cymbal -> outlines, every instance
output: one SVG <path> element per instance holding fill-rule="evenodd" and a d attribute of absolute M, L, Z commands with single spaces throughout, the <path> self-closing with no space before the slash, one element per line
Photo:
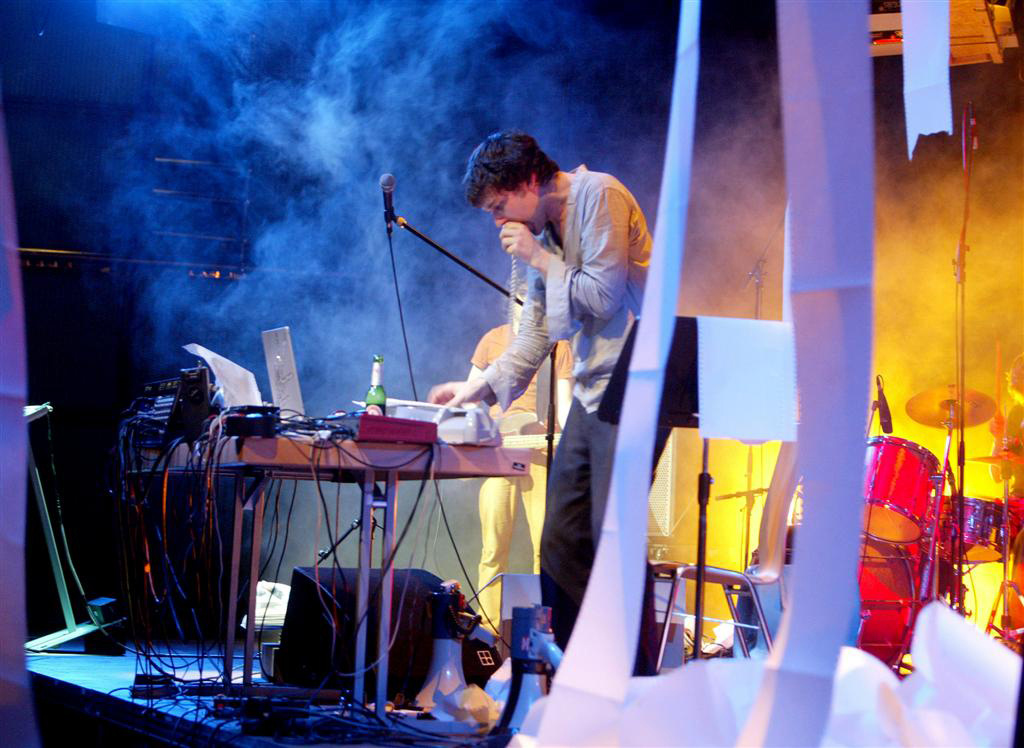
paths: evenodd
<path fill-rule="evenodd" d="M 947 428 L 951 407 L 955 413 L 957 402 L 956 389 L 953 384 L 924 391 L 912 397 L 906 404 L 906 412 L 914 420 L 924 425 L 940 428 Z M 996 407 L 993 399 L 984 393 L 971 390 L 967 390 L 964 397 L 965 427 L 975 426 L 990 420 L 995 413 Z M 960 426 L 960 418 L 955 418 L 954 429 Z"/>
<path fill-rule="evenodd" d="M 1015 453 L 1007 451 L 1002 451 L 994 455 L 974 457 L 966 458 L 970 461 L 985 463 L 992 465 L 999 465 L 1005 462 L 1010 462 L 1019 465 L 1024 465 L 1024 457 Z"/>

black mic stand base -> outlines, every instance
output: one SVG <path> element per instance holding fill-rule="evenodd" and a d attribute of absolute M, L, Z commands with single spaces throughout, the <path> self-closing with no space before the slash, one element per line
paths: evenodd
<path fill-rule="evenodd" d="M 706 572 L 707 514 L 710 492 L 713 479 L 708 472 L 709 452 L 709 441 L 706 437 L 703 441 L 702 464 L 703 468 L 698 480 L 698 534 L 696 576 L 693 659 L 701 659 L 702 651 L 704 607 L 704 584 Z"/>

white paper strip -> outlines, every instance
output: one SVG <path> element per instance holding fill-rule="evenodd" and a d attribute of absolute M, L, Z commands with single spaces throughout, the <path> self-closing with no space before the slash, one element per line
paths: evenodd
<path fill-rule="evenodd" d="M 698 379 L 701 437 L 731 439 L 746 441 L 796 440 L 796 363 L 792 325 L 784 322 L 715 317 L 698 317 Z"/>
<path fill-rule="evenodd" d="M 903 86 L 908 156 L 911 160 L 919 136 L 940 132 L 952 133 L 953 129 L 949 71 L 950 49 L 950 9 L 948 0 L 903 0 L 900 4 L 903 36 Z"/>
<path fill-rule="evenodd" d="M 221 387 L 224 395 L 224 402 L 226 407 L 234 407 L 248 405 L 262 405 L 262 400 L 254 374 L 250 371 L 228 359 L 196 343 L 191 343 L 182 347 L 188 352 L 204 360 L 212 370 L 217 384 Z"/>
<path fill-rule="evenodd" d="M 0 102 L 0 258 L 0 510 L 0 585 L 7 603 L 0 607 L 0 689 L 0 719 L 6 744 L 32 746 L 38 744 L 22 643 L 26 641 L 25 600 L 25 556 L 24 552 L 27 466 L 26 439 L 27 432 L 23 411 L 26 401 L 27 382 L 23 308 L 13 194 L 4 126 L 3 106 Z"/>
<path fill-rule="evenodd" d="M 1021 658 L 940 602 L 932 602 L 922 609 L 916 620 L 911 651 L 915 671 L 901 681 L 877 657 L 849 647 L 843 649 L 835 679 L 831 715 L 823 746 L 1007 746 L 1013 743 L 1021 669 Z"/>
<path fill-rule="evenodd" d="M 791 210 L 789 238 L 793 259 L 793 308 L 800 398 L 799 457 L 804 480 L 804 520 L 798 534 L 789 605 L 756 702 L 738 742 L 745 745 L 818 745 L 824 732 L 839 649 L 854 634 L 860 608 L 855 573 L 860 539 L 864 445 L 863 421 L 868 405 L 872 337 L 873 177 L 874 158 L 871 71 L 865 41 L 867 4 L 787 0 L 777 2 L 786 171 Z"/>
<path fill-rule="evenodd" d="M 792 250 L 790 240 L 791 231 L 790 224 L 790 206 L 787 200 L 784 228 L 784 255 L 782 279 L 782 321 L 792 323 L 793 318 L 791 293 L 792 287 Z"/>
<path fill-rule="evenodd" d="M 606 514 L 595 562 L 581 612 L 540 723 L 539 742 L 545 745 L 603 745 L 616 733 L 637 646 L 646 550 L 646 511 L 637 511 L 637 506 L 645 506 L 656 427 L 652 415 L 658 411 L 666 361 L 673 334 L 684 243 L 691 168 L 698 62 L 699 0 L 684 0 L 681 8 L 675 74 L 668 137 L 652 257 L 625 395 Z"/>
<path fill-rule="evenodd" d="M 957 723 L 972 745 L 1008 745 L 1012 744 L 1020 694 L 1021 658 L 1003 644 L 984 634 L 974 625 L 941 603 L 933 601 L 922 610 L 916 620 L 911 652 L 915 670 L 900 685 L 904 708 L 917 711 L 917 722 L 927 729 L 929 721 L 934 729 L 921 741 L 933 744 L 950 737 L 934 731 L 935 715 L 942 714 L 946 720 Z"/>

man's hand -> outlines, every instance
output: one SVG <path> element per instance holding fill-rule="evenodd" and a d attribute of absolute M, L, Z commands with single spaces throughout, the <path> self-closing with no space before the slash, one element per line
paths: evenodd
<path fill-rule="evenodd" d="M 1005 432 L 1005 417 L 998 410 L 989 423 L 989 430 L 993 437 L 1000 443 Z M 1001 442 L 999 446 L 1001 449 Z"/>
<path fill-rule="evenodd" d="M 457 407 L 469 402 L 479 402 L 489 395 L 493 394 L 486 380 L 481 377 L 466 381 L 453 381 L 438 385 L 432 388 L 428 395 L 428 403 L 441 404 Z"/>
<path fill-rule="evenodd" d="M 507 222 L 501 228 L 499 237 L 504 250 L 545 274 L 547 269 L 549 254 L 538 242 L 526 225 L 518 222 Z"/>

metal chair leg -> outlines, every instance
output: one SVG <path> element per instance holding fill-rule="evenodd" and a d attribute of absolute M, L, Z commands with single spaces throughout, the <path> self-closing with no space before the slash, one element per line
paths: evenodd
<path fill-rule="evenodd" d="M 723 590 L 734 624 L 734 647 L 738 639 L 740 648 L 746 658 L 750 658 L 750 652 L 741 628 L 739 626 L 739 618 L 734 597 L 738 597 L 741 594 L 745 594 L 742 589 L 737 589 L 730 586 L 723 585 Z"/>
<path fill-rule="evenodd" d="M 749 582 L 747 582 L 754 605 L 755 611 L 757 615 L 760 628 L 765 640 L 766 646 L 769 652 L 773 649 L 773 641 L 755 585 Z"/>
<path fill-rule="evenodd" d="M 678 567 L 673 573 L 661 635 L 655 672 L 660 673 L 667 644 L 673 612 L 675 608 L 680 582 L 682 567 Z M 685 662 L 685 641 L 683 661 Z"/>

